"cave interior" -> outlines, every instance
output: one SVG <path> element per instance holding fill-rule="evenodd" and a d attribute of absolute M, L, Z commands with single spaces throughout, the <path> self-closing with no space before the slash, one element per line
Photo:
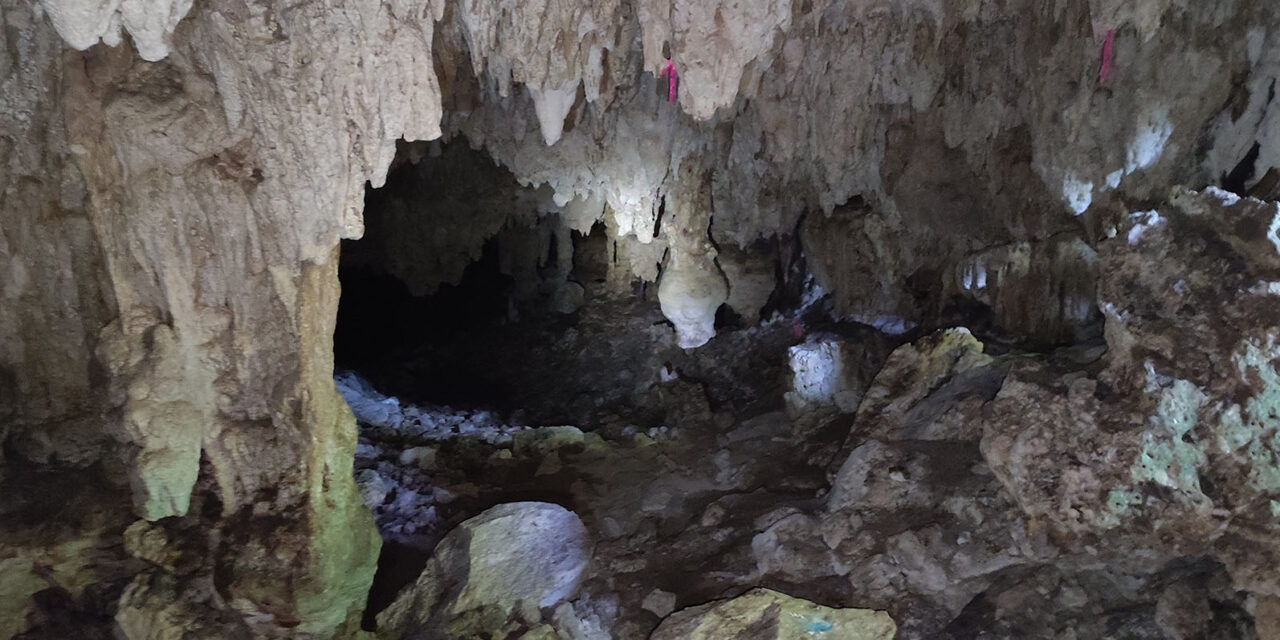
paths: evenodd
<path fill-rule="evenodd" d="M 513 640 L 1280 639 L 1280 73 L 1280 3 L 1251 1 L 1005 0 L 697 0 L 314 2 L 0 0 L 0 638 Z"/>

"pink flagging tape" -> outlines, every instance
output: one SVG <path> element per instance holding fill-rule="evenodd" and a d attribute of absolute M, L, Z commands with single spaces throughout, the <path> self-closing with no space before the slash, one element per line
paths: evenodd
<path fill-rule="evenodd" d="M 674 62 L 669 59 L 666 65 L 659 77 L 667 76 L 668 80 L 668 101 L 672 103 L 676 102 L 677 88 L 677 72 L 674 66 Z"/>
<path fill-rule="evenodd" d="M 1110 73 L 1113 60 L 1113 49 L 1115 34 L 1115 30 L 1110 28 L 1107 32 L 1102 48 L 1102 59 L 1098 74 L 1098 84 L 1105 84 Z"/>

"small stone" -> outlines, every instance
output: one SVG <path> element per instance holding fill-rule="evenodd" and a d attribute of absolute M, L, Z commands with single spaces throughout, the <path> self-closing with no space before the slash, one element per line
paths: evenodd
<path fill-rule="evenodd" d="M 723 520 L 726 514 L 726 509 L 721 505 L 717 503 L 711 503 L 704 511 L 700 519 L 701 526 L 706 527 L 713 527 L 719 525 Z"/>
<path fill-rule="evenodd" d="M 641 510 L 645 512 L 660 512 L 666 509 L 671 500 L 672 496 L 664 489 L 660 489 L 647 493 L 642 502 Z"/>
<path fill-rule="evenodd" d="M 168 548 L 169 542 L 168 537 L 164 529 L 145 520 L 137 520 L 124 531 L 124 546 L 126 551 L 133 556 L 159 566 L 170 566 L 177 556 L 177 552 Z"/>
<path fill-rule="evenodd" d="M 1255 627 L 1259 638 L 1280 638 L 1280 597 L 1260 596 L 1254 608 Z"/>
<path fill-rule="evenodd" d="M 611 572 L 615 575 L 638 573 L 645 570 L 648 566 L 648 561 L 642 557 L 629 557 L 614 559 L 609 565 Z"/>
<path fill-rule="evenodd" d="M 1078 609 L 1088 604 L 1089 600 L 1088 595 L 1081 587 L 1068 585 L 1063 587 L 1059 590 L 1058 597 L 1058 601 L 1064 609 Z"/>
<path fill-rule="evenodd" d="M 610 517 L 606 517 L 601 520 L 601 531 L 607 539 L 615 539 L 621 537 L 625 532 L 622 527 L 615 518 Z"/>
<path fill-rule="evenodd" d="M 643 609 L 652 613 L 660 618 L 664 618 L 674 611 L 676 606 L 677 598 L 675 594 L 658 589 L 654 589 L 643 599 L 642 604 Z"/>
<path fill-rule="evenodd" d="M 388 494 L 393 487 L 393 483 L 373 469 L 363 469 L 355 473 L 355 480 L 363 502 L 371 508 L 383 504 L 386 500 Z"/>
<path fill-rule="evenodd" d="M 572 314 L 579 310 L 585 302 L 585 291 L 581 284 L 573 282 L 567 282 L 556 291 L 553 307 L 557 312 L 563 314 Z"/>
<path fill-rule="evenodd" d="M 437 459 L 438 451 L 435 447 L 427 447 L 414 447 L 403 450 L 399 457 L 399 461 L 403 465 L 414 467 L 428 471 L 436 470 L 438 467 Z"/>

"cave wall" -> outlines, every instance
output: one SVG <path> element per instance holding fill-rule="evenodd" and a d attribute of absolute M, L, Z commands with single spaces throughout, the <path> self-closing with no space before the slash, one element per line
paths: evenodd
<path fill-rule="evenodd" d="M 465 136 L 528 184 L 549 186 L 558 205 L 592 200 L 640 277 L 656 280 L 655 248 L 670 249 L 669 265 L 696 264 L 714 277 L 669 280 L 668 293 L 705 313 L 723 300 L 716 245 L 746 246 L 757 238 L 793 234 L 802 217 L 820 220 L 856 197 L 852 241 L 810 257 L 818 262 L 839 249 L 824 280 L 835 292 L 859 290 L 867 274 L 883 274 L 875 295 L 846 295 L 844 312 L 860 317 L 919 317 L 924 311 L 895 282 L 930 275 L 937 288 L 990 247 L 1096 240 L 1136 201 L 1163 197 L 1168 185 L 1213 183 L 1259 141 L 1259 167 L 1277 162 L 1275 115 L 1267 90 L 1280 71 L 1276 7 L 1259 2 L 873 2 L 496 2 L 288 3 L 4 1 L 0 54 L 0 149 L 4 150 L 0 372 L 0 435 L 20 457 L 95 469 L 130 492 L 136 518 L 197 519 L 228 538 L 210 543 L 201 566 L 218 568 L 218 596 L 169 614 L 198 630 L 198 607 L 235 611 L 234 623 L 328 635 L 359 609 L 373 570 L 377 536 L 351 485 L 353 426 L 330 380 L 338 239 L 359 237 L 365 184 L 381 185 L 399 140 Z M 1115 28 L 1115 64 L 1104 84 L 1098 78 L 1100 43 Z M 138 578 L 138 610 L 158 615 L 168 605 Z M 680 78 L 675 105 L 660 74 L 669 52 Z M 1090 264 L 1046 266 L 1072 284 Z M 1061 334 L 1061 318 L 1024 320 Z M 1089 252 L 1039 251 L 1064 261 Z M 159 565 L 148 575 L 182 573 Z M 1011 291 L 1009 301 L 1040 296 Z"/>
<path fill-rule="evenodd" d="M 4 308 L 19 315 L 3 366 L 21 386 L 10 393 L 22 399 L 10 439 L 49 440 L 41 431 L 73 419 L 75 430 L 36 453 L 86 467 L 101 461 L 109 478 L 129 482 L 136 516 L 152 521 L 190 515 L 226 532 L 227 540 L 210 544 L 208 564 L 218 566 L 221 596 L 247 618 L 308 633 L 328 634 L 362 606 L 378 546 L 372 522 L 356 495 L 350 471 L 354 437 L 350 414 L 333 388 L 331 340 L 338 296 L 336 246 L 341 235 L 358 235 L 365 182 L 381 182 L 398 138 L 438 136 L 439 101 L 430 67 L 431 14 L 418 13 L 399 24 L 389 8 L 238 6 L 197 12 L 182 23 L 167 58 L 147 63 L 128 47 L 96 47 L 82 54 L 64 48 L 37 9 L 6 5 L 8 69 L 16 75 L 13 99 L 29 100 L 32 126 L 19 122 L 5 130 L 15 148 L 30 148 L 28 163 L 11 167 L 5 182 L 32 195 L 6 201 L 6 262 L 28 275 L 6 297 L 23 301 Z M 205 496 L 200 514 L 189 508 L 197 483 Z M 370 37 L 389 45 L 374 51 L 365 45 Z M 72 282 L 67 263 L 85 266 Z M 153 602 L 145 608 L 156 617 L 162 608 Z"/>

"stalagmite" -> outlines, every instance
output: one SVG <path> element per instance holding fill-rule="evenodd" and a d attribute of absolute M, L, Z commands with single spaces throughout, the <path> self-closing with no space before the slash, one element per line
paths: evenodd
<path fill-rule="evenodd" d="M 712 215 L 708 184 L 696 167 L 686 165 L 680 169 L 676 182 L 666 197 L 667 215 L 664 233 L 670 237 L 670 253 L 659 280 L 658 297 L 662 312 L 674 326 L 679 346 L 685 349 L 700 347 L 715 336 L 716 311 L 729 297 L 728 281 L 716 262 L 717 253 L 713 244 L 702 235 Z"/>
<path fill-rule="evenodd" d="M 696 251 L 688 254 L 674 249 L 659 283 L 658 296 L 663 313 L 674 325 L 678 338 L 678 343 L 682 348 L 690 349 L 702 346 L 715 335 L 715 318 L 717 309 L 728 299 L 728 289 L 723 275 L 715 264 L 713 253 Z"/>

